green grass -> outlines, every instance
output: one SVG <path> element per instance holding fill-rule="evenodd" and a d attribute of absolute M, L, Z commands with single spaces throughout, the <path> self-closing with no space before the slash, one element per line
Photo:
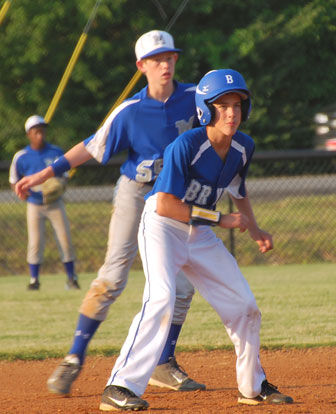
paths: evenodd
<path fill-rule="evenodd" d="M 263 199 L 252 200 L 256 217 L 261 228 L 265 229 L 273 235 L 275 249 L 265 255 L 260 254 L 255 242 L 251 240 L 248 234 L 234 231 L 235 245 L 235 254 L 240 264 L 247 266 L 258 264 L 266 265 L 275 264 L 336 262 L 336 195 L 300 196 L 294 196 L 277 199 L 269 198 L 265 195 Z M 102 264 L 105 256 L 109 223 L 111 215 L 111 204 L 107 202 L 95 203 L 67 203 L 66 207 L 71 227 L 71 233 L 77 256 L 77 272 L 82 273 L 95 272 Z M 0 256 L 0 275 L 21 274 L 27 272 L 26 255 L 27 237 L 26 230 L 25 203 L 0 203 L 0 230 L 2 251 L 7 253 Z M 47 226 L 47 238 L 42 273 L 55 273 L 63 271 L 53 234 L 51 228 Z M 230 231 L 217 227 L 213 229 L 230 250 Z M 227 200 L 219 205 L 223 212 L 228 212 L 228 205 Z M 141 262 L 138 256 L 135 262 L 135 268 L 141 269 Z"/>
<path fill-rule="evenodd" d="M 242 271 L 249 282 L 263 316 L 261 335 L 261 345 L 268 348 L 291 347 L 336 346 L 335 300 L 336 296 L 336 264 L 314 264 L 312 265 L 259 266 L 243 267 Z M 59 275 L 41 276 L 41 290 L 37 292 L 26 291 L 27 277 L 13 276 L 0 278 L 0 298 L 1 304 L 0 329 L 0 359 L 37 359 L 60 356 L 67 352 L 70 346 L 78 315 L 78 308 L 94 275 L 81 275 L 80 281 L 82 286 L 82 291 L 65 291 L 64 286 L 65 278 Z M 100 327 L 90 345 L 90 354 L 110 355 L 118 352 L 125 338 L 134 315 L 140 310 L 144 278 L 142 271 L 132 271 L 126 290 L 111 308 L 107 319 Z M 231 347 L 231 343 L 217 315 L 197 292 L 179 339 L 177 350 L 217 349 Z"/>

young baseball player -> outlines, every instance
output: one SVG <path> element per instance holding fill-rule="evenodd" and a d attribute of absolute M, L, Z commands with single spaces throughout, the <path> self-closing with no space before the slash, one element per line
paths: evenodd
<path fill-rule="evenodd" d="M 240 124 L 248 118 L 251 106 L 250 93 L 241 74 L 231 69 L 210 71 L 201 79 L 196 91 L 196 104 L 201 127 L 186 132 L 169 145 L 164 154 L 163 169 L 147 197 L 139 228 L 139 246 L 146 280 L 141 311 L 134 319 L 101 399 L 100 410 L 107 411 L 118 409 L 145 410 L 149 404 L 140 398 L 158 361 L 169 331 L 169 322 L 172 318 L 175 299 L 176 276 L 181 269 L 205 299 L 209 302 L 219 315 L 235 347 L 239 403 L 254 405 L 264 402 L 277 404 L 292 402 L 292 398 L 284 395 L 268 382 L 259 359 L 259 335 L 261 316 L 254 297 L 235 260 L 210 228 L 216 225 L 226 228 L 237 228 L 243 231 L 247 229 L 252 239 L 256 241 L 262 253 L 273 248 L 271 235 L 259 228 L 253 213 L 245 186 L 245 180 L 254 149 L 254 141 L 247 135 L 237 130 Z M 216 209 L 216 205 L 226 189 L 239 212 L 223 215 Z"/>
<path fill-rule="evenodd" d="M 53 227 L 57 243 L 68 278 L 66 284 L 66 289 L 80 289 L 75 271 L 74 264 L 75 256 L 70 234 L 70 226 L 66 215 L 65 208 L 61 195 L 65 185 L 66 176 L 58 182 L 56 182 L 57 189 L 55 188 L 58 193 L 53 195 L 53 199 L 47 199 L 41 186 L 34 187 L 26 194 L 24 198 L 27 202 L 27 219 L 28 239 L 27 260 L 29 265 L 30 275 L 30 282 L 28 285 L 28 290 L 38 290 L 40 287 L 39 276 L 40 266 L 43 260 L 43 256 L 45 244 L 45 222 L 47 218 Z M 28 118 L 25 124 L 25 130 L 30 144 L 15 154 L 10 168 L 9 181 L 14 191 L 15 185 L 21 178 L 32 174 L 41 170 L 63 155 L 62 149 L 50 144 L 45 141 L 47 124 L 42 116 L 34 115 Z"/>
<path fill-rule="evenodd" d="M 180 49 L 175 48 L 172 36 L 167 32 L 155 30 L 144 34 L 137 40 L 135 48 L 137 68 L 147 77 L 148 85 L 139 92 L 116 108 L 103 125 L 96 133 L 67 152 L 64 157 L 39 174 L 22 180 L 17 186 L 17 194 L 24 195 L 27 188 L 54 175 L 58 176 L 71 167 L 78 166 L 93 157 L 104 165 L 115 153 L 128 149 L 128 157 L 121 168 L 121 176 L 117 184 L 114 199 L 114 210 L 110 224 L 108 246 L 105 261 L 82 303 L 72 346 L 69 353 L 48 380 L 48 387 L 51 392 L 62 394 L 69 394 L 71 385 L 78 375 L 83 365 L 87 347 L 101 322 L 105 320 L 109 307 L 122 292 L 126 285 L 129 271 L 137 253 L 137 236 L 139 224 L 144 205 L 144 195 L 150 191 L 157 176 L 161 169 L 164 149 L 181 133 L 198 125 L 195 103 L 195 85 L 181 83 L 174 81 L 175 65 Z M 168 336 L 157 367 L 152 376 L 151 384 L 181 391 L 204 389 L 205 385 L 198 383 L 190 378 L 178 365 L 174 356 L 176 343 L 194 293 L 194 288 L 182 273 L 176 281 L 176 301 L 174 314 Z"/>

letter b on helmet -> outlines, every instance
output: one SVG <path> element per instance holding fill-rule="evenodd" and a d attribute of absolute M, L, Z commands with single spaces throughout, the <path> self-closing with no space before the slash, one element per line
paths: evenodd
<path fill-rule="evenodd" d="M 250 93 L 243 77 L 239 72 L 231 69 L 220 69 L 211 71 L 204 75 L 197 86 L 195 98 L 198 117 L 201 125 L 205 125 L 209 124 L 214 114 L 212 103 L 221 96 L 228 93 L 237 93 L 241 95 L 242 101 L 242 121 L 247 121 L 251 108 L 251 104 Z"/>

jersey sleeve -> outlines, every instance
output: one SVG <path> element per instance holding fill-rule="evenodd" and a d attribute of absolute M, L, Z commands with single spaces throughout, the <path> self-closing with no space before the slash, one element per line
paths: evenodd
<path fill-rule="evenodd" d="M 111 114 L 100 129 L 84 141 L 84 144 L 88 152 L 99 162 L 105 165 L 112 156 L 129 147 L 129 138 L 127 128 L 127 122 L 130 122 L 131 115 L 129 110 L 131 105 L 133 105 L 140 100 L 129 100 L 131 101 L 126 101 L 117 107 Z"/>
<path fill-rule="evenodd" d="M 156 181 L 153 193 L 162 192 L 172 194 L 181 199 L 183 198 L 187 189 L 188 179 L 188 171 L 191 158 L 188 149 L 187 141 L 180 139 L 184 137 L 182 135 L 167 147 L 164 153 L 163 164 L 163 168 Z"/>
<path fill-rule="evenodd" d="M 23 151 L 20 151 L 14 155 L 12 162 L 10 166 L 9 173 L 9 183 L 12 184 L 16 184 L 23 176 L 20 172 L 19 161 L 20 157 L 23 153 Z"/>

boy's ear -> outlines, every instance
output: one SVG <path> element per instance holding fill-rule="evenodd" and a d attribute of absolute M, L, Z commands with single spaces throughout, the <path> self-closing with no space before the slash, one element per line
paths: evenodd
<path fill-rule="evenodd" d="M 136 61 L 136 63 L 137 69 L 143 73 L 147 72 L 146 71 L 144 67 L 144 60 L 139 60 L 141 61 Z"/>

